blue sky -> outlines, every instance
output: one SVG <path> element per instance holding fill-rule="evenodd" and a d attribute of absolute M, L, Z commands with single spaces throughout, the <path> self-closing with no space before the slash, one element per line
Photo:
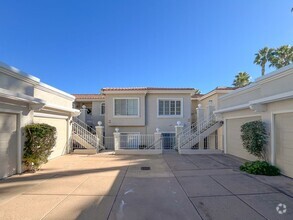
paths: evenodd
<path fill-rule="evenodd" d="M 260 75 L 260 67 L 253 64 L 254 54 L 261 48 L 265 46 L 274 47 L 293 43 L 293 15 L 290 11 L 293 6 L 292 0 L 201 0 L 97 0 L 93 1 L 83 0 L 33 0 L 20 1 L 14 0 L 1 1 L 0 26 L 0 60 L 38 77 L 44 82 L 70 93 L 97 93 L 103 87 L 153 86 L 160 87 L 188 87 L 199 88 L 204 94 L 217 86 L 230 86 L 236 74 L 240 71 L 247 71 L 254 79 Z"/>

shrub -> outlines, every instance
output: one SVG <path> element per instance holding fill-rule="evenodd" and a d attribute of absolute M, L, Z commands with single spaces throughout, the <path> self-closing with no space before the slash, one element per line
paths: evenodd
<path fill-rule="evenodd" d="M 260 175 L 275 176 L 280 175 L 280 170 L 276 167 L 272 165 L 265 161 L 255 161 L 251 162 L 247 162 L 240 166 L 240 170 L 251 174 Z"/>
<path fill-rule="evenodd" d="M 26 126 L 25 127 L 26 139 L 24 147 L 24 151 L 23 162 L 27 169 L 31 171 L 34 171 L 38 169 L 42 164 L 47 162 L 48 158 L 52 151 L 52 149 L 55 145 L 56 141 L 56 128 L 47 124 L 31 124 Z"/>
<path fill-rule="evenodd" d="M 251 121 L 253 122 L 248 122 L 242 125 L 241 128 L 242 135 L 241 136 L 243 144 L 243 147 L 251 154 L 261 159 L 265 159 L 265 146 L 267 142 L 267 135 L 264 122 L 260 121 Z"/>

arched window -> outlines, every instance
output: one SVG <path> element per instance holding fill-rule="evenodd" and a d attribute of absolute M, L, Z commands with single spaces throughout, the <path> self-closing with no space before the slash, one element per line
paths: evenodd
<path fill-rule="evenodd" d="M 103 103 L 105 102 L 101 103 L 100 108 L 100 115 L 104 115 L 105 113 L 105 103 Z"/>

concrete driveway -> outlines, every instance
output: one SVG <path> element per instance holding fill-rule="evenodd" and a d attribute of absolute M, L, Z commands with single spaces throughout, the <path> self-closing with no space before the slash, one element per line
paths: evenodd
<path fill-rule="evenodd" d="M 132 220 L 148 219 L 152 220 L 159 219 L 165 220 L 180 219 L 267 219 L 293 219 L 293 180 L 282 176 L 274 177 L 254 176 L 239 172 L 238 168 L 242 161 L 237 158 L 226 155 L 199 155 L 181 156 L 175 153 L 168 153 L 158 156 L 117 156 L 106 153 L 92 156 L 80 155 L 67 155 L 53 160 L 44 166 L 41 171 L 34 174 L 26 174 L 12 177 L 0 182 L 0 219 L 115 219 L 123 219 Z M 275 208 L 280 204 L 286 204 L 286 210 L 280 205 L 279 211 L 285 213 L 279 214 Z M 142 167 L 149 167 L 151 170 L 141 170 Z"/>

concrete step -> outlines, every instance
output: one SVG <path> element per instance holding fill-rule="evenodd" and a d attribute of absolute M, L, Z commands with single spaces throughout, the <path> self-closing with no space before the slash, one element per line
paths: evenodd
<path fill-rule="evenodd" d="M 71 153 L 74 154 L 79 154 L 92 155 L 97 153 L 97 150 L 94 148 L 88 148 L 86 149 L 76 149 Z"/>

